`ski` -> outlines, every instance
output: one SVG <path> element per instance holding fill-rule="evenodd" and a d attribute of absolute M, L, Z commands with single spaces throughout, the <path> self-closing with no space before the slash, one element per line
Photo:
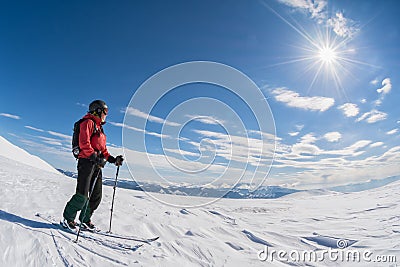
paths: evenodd
<path fill-rule="evenodd" d="M 97 234 L 113 238 L 125 240 L 134 241 L 149 244 L 159 239 L 159 236 L 158 236 L 151 238 L 144 238 L 133 236 L 129 236 L 111 233 L 100 230 L 101 229 L 91 230 L 82 228 L 81 234 L 83 231 L 85 235 L 87 233 Z M 62 228 L 68 232 L 76 234 L 77 232 L 73 231 L 69 229 L 66 229 L 61 226 L 59 222 L 56 222 L 54 218 L 50 216 L 46 216 L 39 213 L 35 215 L 53 224 Z M 84 236 L 87 238 L 87 235 Z M 89 235 L 92 236 L 94 235 Z"/>
<path fill-rule="evenodd" d="M 115 238 L 120 239 L 135 241 L 144 243 L 148 243 L 148 244 L 155 241 L 159 239 L 159 236 L 158 236 L 151 238 L 144 238 L 133 236 L 129 236 L 111 233 L 109 232 L 107 232 L 97 229 L 95 231 L 91 231 L 86 229 L 82 229 L 86 232 L 87 231 L 92 232 L 92 233 L 101 235 Z"/>
<path fill-rule="evenodd" d="M 128 244 L 120 243 L 110 240 L 104 240 L 96 237 L 88 233 L 82 233 L 81 231 L 80 236 L 83 237 L 83 238 L 113 249 L 122 250 L 131 250 L 135 251 L 142 246 L 143 246 L 143 244 L 135 245 L 133 246 Z M 61 223 L 62 222 L 58 222 L 51 216 L 47 216 L 40 213 L 36 213 L 35 215 L 45 221 L 50 223 L 58 230 L 60 234 L 66 238 L 68 238 L 69 237 L 62 233 L 64 232 L 69 234 L 76 235 L 77 233 L 78 232 L 67 228 L 64 228 Z M 76 241 L 71 238 L 70 240 L 74 242 Z"/>

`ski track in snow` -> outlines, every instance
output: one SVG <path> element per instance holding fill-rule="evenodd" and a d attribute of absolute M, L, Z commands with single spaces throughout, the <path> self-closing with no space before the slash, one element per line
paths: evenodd
<path fill-rule="evenodd" d="M 71 266 L 72 264 L 68 261 L 67 257 L 64 253 L 62 248 L 56 240 L 54 234 L 51 232 L 52 239 L 58 254 L 59 255 L 62 262 L 65 266 Z"/>
<path fill-rule="evenodd" d="M 42 212 L 59 219 L 65 204 L 75 190 L 75 180 L 62 175 L 48 172 L 28 166 L 0 156 L 0 194 L 2 198 L 0 204 L 0 250 L 2 254 L 0 266 L 265 266 L 341 266 L 336 262 L 327 261 L 321 264 L 302 262 L 288 262 L 276 260 L 272 263 L 259 261 L 256 254 L 267 245 L 270 249 L 289 251 L 295 249 L 301 251 L 307 250 L 318 251 L 322 249 L 335 248 L 340 240 L 350 248 L 367 249 L 381 255 L 396 255 L 400 263 L 400 208 L 398 201 L 400 197 L 400 181 L 387 186 L 364 192 L 326 195 L 315 195 L 302 192 L 276 199 L 239 200 L 235 199 L 223 199 L 207 206 L 194 209 L 170 207 L 159 203 L 143 192 L 119 188 L 115 200 L 113 219 L 113 232 L 132 236 L 145 237 L 160 236 L 159 240 L 140 246 L 134 241 L 119 242 L 112 238 L 93 234 L 93 237 L 81 237 L 79 243 L 74 243 L 74 236 L 35 216 L 35 212 Z M 112 192 L 112 187 L 103 186 L 103 202 L 93 216 L 93 220 L 101 229 L 107 229 L 109 224 L 109 211 Z M 178 199 L 182 196 L 169 196 Z"/>
<path fill-rule="evenodd" d="M 85 241 L 85 244 L 82 243 L 82 241 L 79 241 L 76 243 L 75 244 L 84 250 L 85 250 L 91 253 L 89 255 L 99 256 L 98 257 L 106 260 L 113 264 L 117 264 L 115 263 L 122 265 L 127 266 L 127 264 L 112 257 L 105 255 L 104 256 L 104 252 L 106 251 L 102 250 L 102 255 L 101 253 L 96 251 L 97 249 L 100 250 L 97 246 L 88 246 L 88 245 Z M 70 242 L 69 244 L 71 244 L 71 242 L 74 242 L 73 239 L 72 239 L 64 233 L 60 232 L 63 230 L 60 230 L 59 232 L 61 236 L 62 236 Z M 79 253 L 80 259 L 81 257 Z"/>

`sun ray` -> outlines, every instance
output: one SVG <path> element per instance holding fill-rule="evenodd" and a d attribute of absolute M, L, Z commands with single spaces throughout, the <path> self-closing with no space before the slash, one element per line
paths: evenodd
<path fill-rule="evenodd" d="M 318 69 L 315 74 L 311 83 L 310 84 L 309 88 L 307 90 L 307 96 L 310 93 L 311 89 L 313 86 L 319 75 L 321 71 L 323 66 L 321 65 L 319 65 Z"/>
<path fill-rule="evenodd" d="M 332 27 L 326 24 L 318 24 L 313 31 L 308 31 L 296 20 L 289 15 L 289 19 L 285 18 L 266 3 L 262 2 L 267 8 L 304 39 L 305 43 L 298 45 L 290 45 L 299 50 L 302 55 L 286 61 L 267 66 L 270 67 L 288 64 L 305 64 L 302 66 L 304 74 L 314 71 L 311 77 L 302 76 L 301 79 L 310 78 L 311 80 L 306 93 L 309 94 L 312 88 L 318 84 L 325 87 L 323 89 L 330 90 L 329 81 L 334 87 L 338 95 L 343 97 L 347 101 L 349 101 L 344 82 L 350 77 L 355 77 L 351 70 L 355 67 L 366 66 L 376 68 L 380 67 L 358 60 L 354 58 L 357 51 L 355 48 L 349 48 L 349 44 L 353 41 L 354 36 L 348 36 L 344 37 L 334 33 Z M 293 22 L 289 21 L 290 18 Z"/>

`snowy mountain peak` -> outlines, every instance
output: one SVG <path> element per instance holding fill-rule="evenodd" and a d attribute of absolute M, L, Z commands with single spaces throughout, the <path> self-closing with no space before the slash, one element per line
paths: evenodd
<path fill-rule="evenodd" d="M 27 165 L 46 171 L 54 173 L 58 173 L 58 171 L 48 163 L 36 156 L 32 155 L 26 151 L 8 141 L 8 140 L 1 136 L 0 137 L 0 156 L 2 156 Z"/>

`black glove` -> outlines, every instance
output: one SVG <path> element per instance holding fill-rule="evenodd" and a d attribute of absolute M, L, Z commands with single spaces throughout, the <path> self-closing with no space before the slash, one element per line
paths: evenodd
<path fill-rule="evenodd" d="M 117 166 L 121 166 L 123 161 L 124 160 L 122 155 L 118 155 L 117 157 L 114 157 L 110 155 L 111 156 L 109 156 L 107 161 L 116 165 Z"/>
<path fill-rule="evenodd" d="M 98 162 L 97 161 L 97 153 L 94 153 L 89 156 L 89 160 L 94 163 Z"/>
<path fill-rule="evenodd" d="M 115 164 L 116 159 L 114 159 L 116 158 L 110 155 L 109 156 L 107 160 L 109 163 Z"/>
<path fill-rule="evenodd" d="M 89 158 L 91 161 L 97 165 L 102 168 L 104 167 L 107 161 L 105 159 L 102 155 L 98 156 L 97 153 L 93 153 Z"/>
<path fill-rule="evenodd" d="M 116 166 L 121 166 L 124 160 L 123 156 L 122 155 L 118 155 L 115 160 L 116 160 L 115 163 Z"/>

